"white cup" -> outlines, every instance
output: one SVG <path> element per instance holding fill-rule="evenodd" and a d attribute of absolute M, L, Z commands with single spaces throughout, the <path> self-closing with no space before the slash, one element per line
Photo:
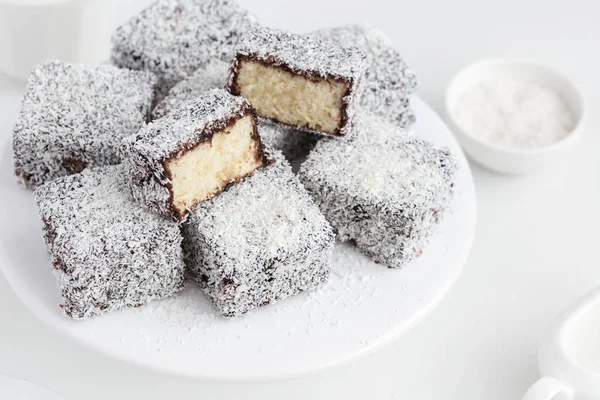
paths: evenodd
<path fill-rule="evenodd" d="M 106 61 L 110 54 L 110 37 L 115 28 L 129 18 L 131 14 L 148 4 L 151 0 L 0 0 L 0 71 L 15 78 L 26 79 L 34 65 L 46 59 L 57 59 L 73 62 L 98 63 Z"/>
<path fill-rule="evenodd" d="M 542 378 L 532 385 L 524 396 L 522 400 L 587 400 L 600 399 L 600 288 L 598 288 L 580 300 L 558 319 L 550 333 L 541 341 L 538 352 L 539 366 Z"/>

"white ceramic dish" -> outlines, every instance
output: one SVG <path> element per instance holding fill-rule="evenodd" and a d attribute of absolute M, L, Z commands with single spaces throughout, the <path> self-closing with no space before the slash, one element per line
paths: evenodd
<path fill-rule="evenodd" d="M 69 336 L 109 356 L 162 372 L 190 377 L 220 380 L 266 380 L 312 373 L 352 359 L 390 342 L 422 320 L 439 302 L 459 276 L 470 250 L 474 235 L 476 210 L 475 195 L 470 169 L 460 148 L 449 130 L 435 113 L 417 98 L 414 103 L 418 121 L 415 132 L 438 144 L 448 146 L 456 153 L 460 165 L 452 211 L 445 219 L 420 258 L 403 270 L 392 270 L 375 264 L 348 245 L 338 245 L 335 250 L 332 278 L 324 288 L 257 310 L 245 317 L 234 320 L 225 320 L 217 316 L 208 301 L 192 283 L 177 298 L 154 302 L 141 308 L 124 310 L 82 322 L 75 322 L 63 316 L 58 306 L 60 299 L 41 237 L 40 226 L 31 193 L 18 188 L 12 175 L 10 143 L 5 143 L 0 172 L 0 208 L 15 212 L 0 213 L 0 267 L 16 293 L 34 314 L 49 325 Z"/>
<path fill-rule="evenodd" d="M 502 173 L 520 175 L 537 171 L 563 157 L 580 139 L 585 114 L 583 97 L 574 85 L 565 77 L 547 67 L 530 63 L 495 60 L 487 60 L 469 66 L 462 70 L 453 78 L 446 91 L 445 101 L 446 119 L 463 148 L 473 160 L 490 169 Z M 547 147 L 529 150 L 511 149 L 483 141 L 460 127 L 453 114 L 453 109 L 457 102 L 465 91 L 478 82 L 498 77 L 507 78 L 538 84 L 555 89 L 562 95 L 574 114 L 577 124 L 567 137 L 559 142 Z"/>
<path fill-rule="evenodd" d="M 6 376 L 0 375 L 0 399 L 5 400 L 64 400 L 57 395 L 41 387 L 20 379 L 11 378 Z"/>
<path fill-rule="evenodd" d="M 597 288 L 568 309 L 555 323 L 553 327 L 541 341 L 538 352 L 539 366 L 542 377 L 526 393 L 522 400 L 570 400 L 574 398 L 581 400 L 591 400 L 600 399 L 600 288 Z"/>

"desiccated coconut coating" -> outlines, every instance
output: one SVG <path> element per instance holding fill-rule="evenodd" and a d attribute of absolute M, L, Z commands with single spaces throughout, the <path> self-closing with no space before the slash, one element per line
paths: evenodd
<path fill-rule="evenodd" d="M 64 299 L 63 309 L 66 314 L 75 319 L 83 319 L 127 306 L 140 306 L 152 300 L 170 296 L 182 289 L 184 280 L 184 265 L 181 244 L 182 238 L 177 224 L 141 209 L 130 196 L 122 165 L 85 169 L 82 173 L 57 179 L 38 188 L 35 192 L 35 196 L 43 226 L 43 234 L 50 254 L 58 287 Z"/>
<path fill-rule="evenodd" d="M 211 89 L 222 88 L 227 79 L 229 64 L 219 60 L 212 60 L 206 67 L 198 69 L 192 76 L 180 82 L 171 89 L 167 97 L 158 104 L 153 112 L 153 118 L 158 119 L 173 111 L 178 109 L 193 101 L 204 92 Z M 288 160 L 293 160 L 306 154 L 314 145 L 319 137 L 309 133 L 299 131 L 293 128 L 270 122 L 261 118 L 259 125 L 259 133 L 264 144 L 275 149 L 282 151 Z"/>
<path fill-rule="evenodd" d="M 299 74 L 307 74 L 327 79 L 333 77 L 341 78 L 351 81 L 359 81 L 365 72 L 367 65 L 365 54 L 352 45 L 344 45 L 315 37 L 305 36 L 264 27 L 255 27 L 242 35 L 236 49 L 236 55 L 243 55 L 252 57 L 271 64 L 285 65 Z"/>
<path fill-rule="evenodd" d="M 259 133 L 265 145 L 275 149 L 281 151 L 286 158 L 291 161 L 303 156 L 306 156 L 322 136 L 306 132 L 300 131 L 294 128 L 275 123 L 265 119 L 259 119 Z"/>
<path fill-rule="evenodd" d="M 251 137 L 256 146 L 254 157 L 257 163 L 264 165 L 268 163 L 256 127 L 256 117 L 250 104 L 245 98 L 233 96 L 223 89 L 213 89 L 199 95 L 194 101 L 149 124 L 137 133 L 125 139 L 122 148 L 126 158 L 125 163 L 128 167 L 133 197 L 142 205 L 155 213 L 180 221 L 186 217 L 187 212 L 177 209 L 175 203 L 174 178 L 167 164 L 172 160 L 179 159 L 200 146 L 214 142 L 214 137 L 229 129 L 244 117 L 250 117 L 252 126 Z M 205 173 L 194 168 L 190 173 Z M 247 147 L 246 153 L 251 153 L 251 149 Z"/>
<path fill-rule="evenodd" d="M 296 128 L 311 132 L 342 136 L 347 133 L 355 112 L 355 96 L 360 89 L 361 81 L 367 67 L 366 55 L 356 47 L 348 46 L 314 36 L 308 36 L 295 34 L 263 27 L 256 27 L 243 34 L 236 48 L 236 55 L 231 68 L 228 84 L 230 91 L 234 94 L 247 96 L 258 111 L 259 116 L 276 119 L 278 122 L 292 125 Z M 273 69 L 273 78 L 289 80 L 297 76 L 305 79 L 307 84 L 289 83 L 290 87 L 300 89 L 314 83 L 321 86 L 324 91 L 333 90 L 335 85 L 342 84 L 346 87 L 342 93 L 341 104 L 337 105 L 340 120 L 335 130 L 331 131 L 300 123 L 292 123 L 261 113 L 261 106 L 257 100 L 245 94 L 245 87 L 242 77 L 245 64 L 254 64 Z M 278 82 L 277 88 L 267 87 L 266 92 L 261 95 L 262 99 L 281 94 L 282 88 L 288 82 Z M 314 101 L 315 99 L 300 99 L 298 90 L 289 95 L 296 97 L 288 107 L 299 107 L 300 100 Z M 283 109 L 285 105 L 281 104 L 276 108 Z M 285 77 L 286 73 L 293 76 Z"/>
<path fill-rule="evenodd" d="M 233 0 L 158 0 L 116 30 L 113 36 L 112 60 L 116 65 L 133 69 L 153 71 L 159 78 L 159 97 L 166 95 L 169 89 L 214 58 L 229 62 L 233 58 L 235 46 L 241 33 L 245 31 L 255 24 L 255 19 L 244 10 Z"/>
<path fill-rule="evenodd" d="M 169 92 L 166 98 L 161 101 L 152 112 L 153 119 L 158 119 L 192 101 L 204 92 L 213 89 L 224 88 L 227 81 L 229 64 L 217 59 L 208 62 L 205 66 L 200 68 L 187 78 L 176 84 Z"/>
<path fill-rule="evenodd" d="M 358 24 L 326 29 L 314 33 L 320 37 L 339 42 L 343 44 L 356 46 L 365 52 L 368 58 L 369 66 L 366 71 L 362 86 L 362 92 L 360 96 L 360 103 L 361 107 L 382 117 L 392 120 L 402 128 L 412 125 L 415 121 L 415 116 L 408 103 L 408 96 L 415 92 L 417 85 L 416 76 L 393 46 L 390 39 L 382 32 L 365 24 Z"/>
<path fill-rule="evenodd" d="M 424 141 L 410 138 L 399 139 L 394 135 L 382 135 L 379 140 L 366 140 L 366 132 L 358 131 L 348 140 L 321 140 L 300 168 L 299 177 L 337 233 L 339 239 L 343 241 L 353 240 L 360 251 L 373 257 L 374 261 L 395 268 L 400 268 L 416 257 L 423 248 L 450 203 L 456 168 L 455 159 L 448 150 L 438 148 Z"/>
<path fill-rule="evenodd" d="M 13 144 L 15 175 L 21 185 L 32 188 L 59 177 L 79 172 L 86 168 L 120 163 L 117 148 L 123 138 L 136 132 L 144 125 L 150 114 L 153 93 L 156 80 L 150 73 L 125 70 L 110 66 L 89 66 L 53 61 L 49 61 L 36 66 L 30 76 L 27 88 L 21 104 L 21 109 L 13 131 Z"/>
<path fill-rule="evenodd" d="M 371 143 L 380 144 L 389 140 L 395 141 L 404 140 L 412 136 L 414 132 L 410 130 L 403 129 L 389 120 L 382 118 L 372 113 L 361 110 L 357 114 L 353 122 L 351 132 L 347 137 L 339 139 L 341 144 L 347 142 L 357 146 L 364 145 Z"/>
<path fill-rule="evenodd" d="M 222 315 L 226 317 L 238 316 L 258 307 L 285 299 L 300 292 L 313 289 L 328 279 L 331 257 L 335 240 L 331 228 L 293 173 L 289 164 L 279 153 L 275 163 L 258 171 L 248 179 L 209 201 L 201 204 L 190 216 L 183 229 L 186 264 L 194 279 L 202 288 Z"/>

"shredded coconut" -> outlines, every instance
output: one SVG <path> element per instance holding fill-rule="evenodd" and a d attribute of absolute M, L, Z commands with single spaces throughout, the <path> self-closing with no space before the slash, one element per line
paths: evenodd
<path fill-rule="evenodd" d="M 47 61 L 36 66 L 30 75 L 27 89 L 22 101 L 21 110 L 13 131 L 13 142 L 15 175 L 21 185 L 32 188 L 62 176 L 80 172 L 85 168 L 117 164 L 121 161 L 116 149 L 123 138 L 136 132 L 143 126 L 149 115 L 156 78 L 151 73 L 119 69 L 109 65 L 93 66 L 67 63 L 60 61 Z"/>
<path fill-rule="evenodd" d="M 335 135 L 344 136 L 349 132 L 349 124 L 353 119 L 356 112 L 356 97 L 361 91 L 362 80 L 368 65 L 366 53 L 355 47 L 342 45 L 341 43 L 314 36 L 299 35 L 263 27 L 259 27 L 250 30 L 242 35 L 236 48 L 236 56 L 231 67 L 228 84 L 231 93 L 240 94 L 236 83 L 241 57 L 248 57 L 275 66 L 284 66 L 293 73 L 311 77 L 318 77 L 328 80 L 340 80 L 349 84 L 348 89 L 342 100 L 342 118 L 341 123 Z M 296 129 L 318 134 L 324 133 L 305 126 L 295 126 Z"/>
<path fill-rule="evenodd" d="M 417 87 L 417 77 L 394 47 L 390 39 L 381 31 L 366 24 L 357 24 L 324 29 L 313 33 L 324 39 L 335 41 L 348 46 L 355 46 L 362 50 L 367 56 L 368 67 L 362 82 L 363 86 L 360 97 L 360 106 L 367 111 L 385 119 L 393 122 L 402 128 L 407 128 L 414 124 L 415 116 L 409 104 L 409 96 L 415 92 Z"/>
<path fill-rule="evenodd" d="M 301 292 L 314 289 L 326 281 L 330 274 L 334 237 L 331 228 L 293 173 L 290 166 L 280 153 L 274 153 L 275 163 L 258 171 L 252 176 L 213 199 L 199 205 L 183 228 L 185 253 L 189 272 L 206 293 L 223 316 L 230 317 L 241 315 L 259 306 L 277 302 Z"/>
<path fill-rule="evenodd" d="M 299 35 L 263 27 L 258 27 L 248 31 L 240 37 L 236 50 L 237 54 L 246 55 L 273 64 L 279 65 L 283 64 L 295 72 L 304 73 L 310 73 L 325 79 L 333 77 L 344 79 L 353 83 L 359 81 L 364 74 L 367 66 L 366 55 L 356 47 L 348 46 L 329 40 L 325 40 L 315 36 Z"/>
<path fill-rule="evenodd" d="M 206 66 L 200 68 L 187 78 L 177 84 L 169 91 L 168 96 L 159 103 L 152 112 L 152 118 L 157 119 L 161 118 L 171 112 L 180 108 L 189 102 L 194 100 L 201 94 L 212 89 L 224 88 L 228 75 L 229 64 L 218 59 L 214 59 L 208 62 Z"/>
<path fill-rule="evenodd" d="M 152 114 L 154 119 L 162 118 L 169 113 L 177 110 L 194 101 L 206 91 L 223 87 L 228 75 L 229 64 L 214 58 L 206 67 L 200 68 L 189 77 L 173 87 L 166 98 L 157 105 Z M 315 145 L 320 136 L 300 131 L 284 125 L 274 123 L 261 118 L 259 126 L 259 133 L 264 144 L 282 152 L 287 159 L 293 160 L 306 155 Z"/>
<path fill-rule="evenodd" d="M 128 184 L 123 168 L 119 165 L 88 169 L 79 174 L 59 178 L 37 188 L 35 194 L 47 248 L 53 259 L 54 274 L 60 291 L 64 299 L 63 310 L 67 315 L 75 319 L 83 319 L 106 312 L 129 306 L 140 306 L 152 300 L 171 296 L 183 289 L 184 267 L 181 246 L 182 239 L 177 225 L 139 207 L 129 195 Z"/>
<path fill-rule="evenodd" d="M 229 62 L 233 58 L 235 46 L 241 33 L 257 23 L 253 17 L 233 0 L 157 0 L 140 13 L 118 28 L 113 36 L 112 62 L 117 66 L 138 70 L 146 70 L 155 73 L 159 79 L 159 97 L 161 98 L 177 83 L 214 58 Z"/>
<path fill-rule="evenodd" d="M 343 139 L 321 139 L 301 167 L 299 173 L 300 179 L 336 232 L 341 241 L 353 240 L 360 251 L 372 257 L 377 262 L 399 269 L 418 256 L 446 210 L 452 197 L 456 166 L 456 162 L 449 150 L 438 148 L 426 141 L 409 138 L 395 127 L 377 118 L 364 116 L 358 119 L 351 136 Z M 359 296 L 357 305 L 363 301 Z"/>
<path fill-rule="evenodd" d="M 534 149 L 549 146 L 565 138 L 573 128 L 575 123 L 574 115 L 560 94 L 556 91 L 550 88 L 511 79 L 497 79 L 484 81 L 474 85 L 463 94 L 453 110 L 454 116 L 463 130 L 487 142 L 505 147 L 519 149 Z"/>
<path fill-rule="evenodd" d="M 251 112 L 249 102 L 243 98 L 233 96 L 223 89 L 213 89 L 199 95 L 195 101 L 188 103 L 183 107 L 149 124 L 134 135 L 123 140 L 121 151 L 128 157 L 125 163 L 128 167 L 133 197 L 146 208 L 165 217 L 178 219 L 183 218 L 172 213 L 172 180 L 165 168 L 165 160 L 178 155 L 192 148 L 214 132 L 218 124 L 223 123 L 233 116 L 242 116 Z"/>

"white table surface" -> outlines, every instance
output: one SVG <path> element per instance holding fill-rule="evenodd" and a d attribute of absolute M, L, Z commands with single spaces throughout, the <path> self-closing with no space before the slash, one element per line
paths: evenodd
<path fill-rule="evenodd" d="M 269 400 L 284 397 L 288 399 L 362 399 L 441 399 L 472 400 L 517 399 L 537 376 L 535 351 L 537 339 L 565 306 L 600 284 L 600 259 L 598 245 L 600 218 L 600 122 L 596 110 L 600 109 L 600 23 L 600 3 L 596 0 L 504 0 L 492 1 L 470 0 L 356 1 L 346 0 L 260 1 L 243 0 L 260 18 L 278 27 L 301 31 L 342 23 L 368 21 L 386 31 L 420 77 L 420 95 L 440 112 L 444 88 L 454 73 L 462 66 L 483 57 L 509 57 L 546 63 L 569 74 L 582 89 L 588 105 L 587 137 L 569 158 L 533 176 L 515 178 L 496 175 L 473 165 L 478 201 L 478 229 L 472 254 L 456 286 L 433 314 L 407 335 L 381 351 L 353 363 L 319 375 L 269 384 L 225 384 L 187 381 L 151 373 L 110 360 L 64 338 L 37 321 L 13 293 L 0 275 L 0 373 L 28 379 L 63 395 L 68 400 L 242 398 Z M 23 91 L 22 85 L 0 77 L 0 125 L 7 136 L 19 106 L 15 98 Z"/>

